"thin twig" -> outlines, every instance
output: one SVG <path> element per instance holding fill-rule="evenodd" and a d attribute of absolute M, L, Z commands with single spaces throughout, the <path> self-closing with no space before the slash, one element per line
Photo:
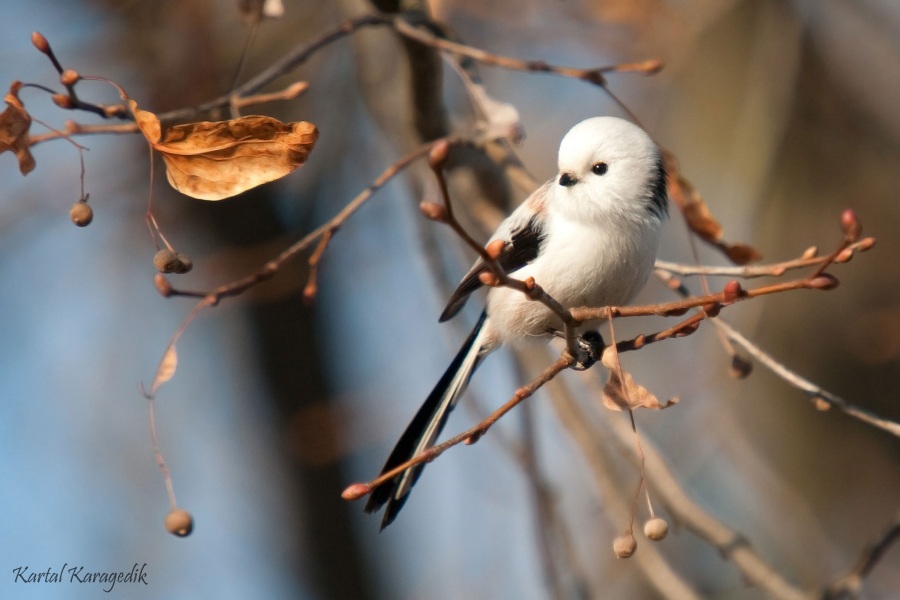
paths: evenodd
<path fill-rule="evenodd" d="M 872 570 L 891 547 L 900 540 L 900 511 L 894 515 L 893 520 L 885 529 L 879 538 L 863 549 L 855 565 L 850 572 L 825 588 L 820 596 L 821 600 L 836 600 L 844 598 L 856 598 L 864 579 Z"/>
<path fill-rule="evenodd" d="M 741 347 L 760 363 L 789 384 L 805 392 L 815 401 L 825 402 L 827 406 L 836 408 L 846 414 L 875 427 L 900 437 L 900 423 L 883 418 L 868 410 L 855 405 L 835 394 L 824 389 L 789 369 L 755 344 L 726 322 L 718 320 L 718 325 L 732 341 Z"/>
<path fill-rule="evenodd" d="M 715 547 L 727 560 L 731 561 L 749 583 L 761 589 L 771 597 L 781 600 L 800 600 L 808 597 L 803 592 L 785 579 L 775 568 L 764 561 L 755 551 L 744 536 L 723 524 L 690 499 L 668 468 L 659 452 L 649 440 L 644 440 L 642 448 L 645 456 L 647 480 L 675 520 Z M 565 413 L 564 422 L 572 433 L 588 462 L 603 464 L 603 447 L 609 437 L 589 425 L 591 421 L 585 417 L 577 404 L 569 394 L 561 394 L 554 398 L 556 407 Z M 631 427 L 611 426 L 607 429 L 615 433 L 612 437 L 625 453 L 629 453 L 633 443 Z M 598 397 L 602 392 L 600 383 L 594 378 L 583 378 Z"/>
<path fill-rule="evenodd" d="M 682 276 L 695 276 L 699 275 L 736 277 L 746 279 L 766 276 L 779 277 L 789 270 L 798 269 L 818 265 L 825 261 L 829 257 L 814 256 L 804 257 L 767 265 L 739 266 L 713 266 L 685 264 L 659 260 L 655 264 L 656 269 Z M 850 251 L 846 259 L 833 261 L 839 263 L 848 261 L 856 251 L 867 251 L 875 245 L 875 238 L 868 237 L 860 240 L 847 247 Z"/>
<path fill-rule="evenodd" d="M 565 77 L 583 80 L 605 88 L 606 84 L 604 74 L 612 72 L 635 72 L 643 74 L 651 74 L 659 71 L 663 65 L 659 60 L 653 60 L 587 69 L 553 65 L 540 60 L 527 61 L 494 54 L 484 50 L 438 37 L 425 28 L 416 26 L 400 17 L 393 21 L 393 28 L 400 34 L 428 46 L 468 57 L 481 63 L 512 70 L 531 72 L 545 72 Z"/>
<path fill-rule="evenodd" d="M 575 320 L 570 312 L 548 293 L 532 277 L 522 280 L 509 276 L 497 260 L 499 252 L 506 243 L 502 240 L 497 240 L 486 247 L 478 243 L 465 229 L 455 217 L 447 183 L 443 170 L 449 151 L 449 143 L 439 142 L 434 145 L 429 158 L 429 164 L 438 181 L 443 200 L 444 211 L 432 211 L 425 207 L 426 215 L 448 225 L 469 247 L 475 251 L 493 276 L 482 281 L 486 284 L 495 287 L 507 287 L 519 291 L 531 300 L 540 302 L 563 322 L 566 342 L 568 352 L 574 357 L 577 352 L 577 327 L 580 323 Z"/>
<path fill-rule="evenodd" d="M 419 454 L 389 470 L 384 472 L 376 478 L 364 484 L 353 484 L 344 490 L 342 497 L 348 500 L 355 500 L 365 496 L 377 487 L 391 480 L 396 476 L 417 465 L 432 461 L 448 449 L 461 443 L 471 444 L 476 442 L 483 435 L 501 418 L 513 408 L 532 395 L 541 387 L 561 372 L 573 365 L 571 357 L 562 356 L 529 383 L 519 388 L 507 402 L 478 424 L 463 432 L 439 444 L 430 447 Z"/>

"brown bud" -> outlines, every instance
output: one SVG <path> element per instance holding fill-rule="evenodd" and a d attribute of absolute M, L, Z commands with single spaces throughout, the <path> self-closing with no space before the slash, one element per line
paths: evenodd
<path fill-rule="evenodd" d="M 128 114 L 128 110 L 125 105 L 121 104 L 115 104 L 111 105 L 101 105 L 104 115 L 108 118 L 116 118 L 124 116 Z"/>
<path fill-rule="evenodd" d="M 846 236 L 850 239 L 854 241 L 858 239 L 861 232 L 861 224 L 855 212 L 851 209 L 845 209 L 841 216 L 841 225 Z"/>
<path fill-rule="evenodd" d="M 645 536 L 652 541 L 659 541 L 665 538 L 668 532 L 668 524 L 663 518 L 655 517 L 650 519 L 645 523 L 643 531 Z"/>
<path fill-rule="evenodd" d="M 700 321 L 696 321 L 686 325 L 674 334 L 674 337 L 677 338 L 689 336 L 697 331 L 700 325 Z"/>
<path fill-rule="evenodd" d="M 876 242 L 875 238 L 871 237 L 866 237 L 858 242 L 858 248 L 862 251 L 868 250 L 874 246 Z"/>
<path fill-rule="evenodd" d="M 173 292 L 173 288 L 166 278 L 161 273 L 157 273 L 154 277 L 154 285 L 157 290 L 161 296 L 166 297 L 171 296 Z"/>
<path fill-rule="evenodd" d="M 740 283 L 735 280 L 731 280 L 723 287 L 724 299 L 724 303 L 733 303 L 739 300 L 744 295 L 744 291 Z"/>
<path fill-rule="evenodd" d="M 854 253 L 853 249 L 848 247 L 839 252 L 835 257 L 834 260 L 835 263 L 842 263 L 849 262 L 853 257 Z"/>
<path fill-rule="evenodd" d="M 818 397 L 814 400 L 814 404 L 817 410 L 824 412 L 829 410 L 833 407 L 829 402 L 824 399 L 820 397 Z"/>
<path fill-rule="evenodd" d="M 425 217 L 431 220 L 439 222 L 446 222 L 447 218 L 447 213 L 446 209 L 443 205 L 436 202 L 428 201 L 423 201 L 419 206 L 420 210 Z"/>
<path fill-rule="evenodd" d="M 37 32 L 33 32 L 31 40 L 34 46 L 41 52 L 46 54 L 50 51 L 50 47 L 47 40 L 41 33 Z"/>
<path fill-rule="evenodd" d="M 808 282 L 808 286 L 813 289 L 817 289 L 825 291 L 838 287 L 840 281 L 835 277 L 828 273 L 822 273 Z"/>
<path fill-rule="evenodd" d="M 190 513 L 182 509 L 176 509 L 170 510 L 165 519 L 165 526 L 167 531 L 179 537 L 186 537 L 192 532 L 193 526 L 193 519 Z"/>
<path fill-rule="evenodd" d="M 702 307 L 706 315 L 711 318 L 716 317 L 720 312 L 721 308 L 721 304 L 717 303 L 711 303 L 705 305 Z"/>
<path fill-rule="evenodd" d="M 61 73 L 60 77 L 60 81 L 64 86 L 69 87 L 77 83 L 80 79 L 80 75 L 75 71 L 71 69 L 66 69 Z"/>
<path fill-rule="evenodd" d="M 613 544 L 614 553 L 617 558 L 629 558 L 634 554 L 637 544 L 631 532 L 629 532 L 616 537 Z"/>
<path fill-rule="evenodd" d="M 170 273 L 175 271 L 176 262 L 178 262 L 177 255 L 174 251 L 167 249 L 161 249 L 153 256 L 153 262 L 156 269 L 161 273 Z"/>
<path fill-rule="evenodd" d="M 357 500 L 372 492 L 372 488 L 369 484 L 363 483 L 354 483 L 344 489 L 341 495 L 342 499 L 350 501 L 351 500 Z"/>
<path fill-rule="evenodd" d="M 729 375 L 737 379 L 743 379 L 750 375 L 753 369 L 753 363 L 739 355 L 736 354 L 732 356 L 732 360 L 729 369 Z"/>
<path fill-rule="evenodd" d="M 811 246 L 805 250 L 801 257 L 802 259 L 808 259 L 816 257 L 818 253 L 818 249 L 817 246 Z"/>
<path fill-rule="evenodd" d="M 656 59 L 650 59 L 638 64 L 638 70 L 641 74 L 648 75 L 653 75 L 664 69 L 664 64 L 662 60 Z"/>
<path fill-rule="evenodd" d="M 440 140 L 433 145 L 429 153 L 428 161 L 431 168 L 435 170 L 443 168 L 449 155 L 450 143 L 446 140 Z"/>
<path fill-rule="evenodd" d="M 74 203 L 70 210 L 70 220 L 76 225 L 80 227 L 84 227 L 90 224 L 93 218 L 93 213 L 92 209 L 88 203 L 82 200 Z"/>
<path fill-rule="evenodd" d="M 52 97 L 52 101 L 58 106 L 65 109 L 72 109 L 75 105 L 71 97 L 65 94 L 54 94 Z"/>
<path fill-rule="evenodd" d="M 666 283 L 667 287 L 672 290 L 676 290 L 680 288 L 682 284 L 681 280 L 675 277 L 671 277 Z"/>
<path fill-rule="evenodd" d="M 302 301 L 305 306 L 311 306 L 314 301 L 317 294 L 317 285 L 315 281 L 310 281 L 304 288 L 302 294 Z"/>
<path fill-rule="evenodd" d="M 506 246 L 506 241 L 497 239 L 491 242 L 485 248 L 486 252 L 490 258 L 494 260 L 498 259 L 501 254 Z"/>
<path fill-rule="evenodd" d="M 480 282 L 484 285 L 490 287 L 495 287 L 500 284 L 499 280 L 493 272 L 489 271 L 485 271 L 480 273 L 478 277 Z"/>

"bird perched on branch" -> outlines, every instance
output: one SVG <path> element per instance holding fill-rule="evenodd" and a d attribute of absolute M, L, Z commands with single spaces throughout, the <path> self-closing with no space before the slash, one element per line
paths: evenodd
<path fill-rule="evenodd" d="M 667 215 L 666 177 L 659 149 L 640 127 L 616 117 L 594 117 L 578 123 L 562 138 L 558 158 L 559 174 L 534 191 L 497 229 L 487 244 L 503 239 L 505 243 L 496 260 L 505 273 L 522 281 L 532 276 L 542 289 L 565 308 L 626 305 L 646 283 L 655 262 L 662 223 Z M 485 309 L 466 341 L 408 426 L 385 463 L 383 474 L 433 445 L 477 367 L 487 355 L 505 343 L 558 336 L 563 329 L 562 320 L 543 304 L 531 300 L 521 291 L 500 286 L 487 291 Z M 373 490 L 365 508 L 371 514 L 386 505 L 381 527 L 388 527 L 402 507 L 425 465 L 420 463 Z M 463 278 L 440 317 L 441 323 L 456 315 L 473 292 L 483 285 L 481 275 L 490 269 L 480 258 Z"/>

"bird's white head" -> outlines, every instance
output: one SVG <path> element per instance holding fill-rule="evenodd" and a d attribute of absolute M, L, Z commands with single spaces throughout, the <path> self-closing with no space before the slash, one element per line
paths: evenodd
<path fill-rule="evenodd" d="M 666 178 L 659 150 L 650 137 L 639 127 L 625 120 L 613 117 L 594 117 L 578 123 L 566 135 L 560 144 L 558 161 L 559 171 L 555 196 L 561 200 L 554 208 L 574 219 L 608 219 L 617 215 L 630 221 L 652 219 L 662 220 L 667 212 Z"/>

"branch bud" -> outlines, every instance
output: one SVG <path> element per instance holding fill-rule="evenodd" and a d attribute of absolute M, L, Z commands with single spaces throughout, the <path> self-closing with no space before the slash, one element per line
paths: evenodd
<path fill-rule="evenodd" d="M 445 207 L 437 202 L 427 201 L 423 201 L 419 206 L 420 210 L 425 217 L 431 220 L 439 222 L 446 222 L 447 218 L 447 212 Z"/>
<path fill-rule="evenodd" d="M 34 46 L 41 52 L 47 54 L 50 52 L 50 47 L 48 42 L 46 38 L 40 33 L 36 31 L 32 33 L 32 37 L 31 39 Z"/>
<path fill-rule="evenodd" d="M 838 287 L 840 281 L 835 277 L 828 273 L 822 273 L 808 282 L 808 287 L 825 291 Z"/>
<path fill-rule="evenodd" d="M 723 290 L 724 298 L 724 302 L 727 304 L 733 303 L 739 300 L 745 293 L 740 283 L 735 280 L 730 280 L 725 286 Z"/>
<path fill-rule="evenodd" d="M 52 96 L 52 100 L 58 107 L 66 109 L 71 109 L 75 107 L 74 103 L 71 97 L 65 94 L 55 94 Z"/>
<path fill-rule="evenodd" d="M 490 287 L 495 287 L 499 285 L 500 281 L 493 272 L 489 271 L 485 271 L 480 273 L 478 277 L 480 282 L 484 285 Z"/>
<path fill-rule="evenodd" d="M 654 75 L 661 71 L 664 67 L 663 61 L 659 59 L 648 59 L 648 60 L 641 62 L 636 70 L 643 75 Z"/>
<path fill-rule="evenodd" d="M 344 489 L 341 495 L 342 499 L 350 501 L 359 499 L 371 493 L 372 488 L 369 484 L 363 483 L 354 483 Z"/>
<path fill-rule="evenodd" d="M 835 256 L 834 261 L 836 263 L 842 263 L 849 262 L 853 258 L 854 252 L 853 248 L 847 247 L 842 250 Z"/>
<path fill-rule="evenodd" d="M 851 209 L 845 209 L 841 216 L 841 226 L 846 236 L 853 241 L 857 241 L 861 232 L 861 224 L 855 212 Z"/>
<path fill-rule="evenodd" d="M 173 288 L 169 282 L 162 273 L 157 273 L 154 277 L 154 286 L 161 296 L 166 297 L 170 297 L 173 292 Z"/>
<path fill-rule="evenodd" d="M 60 81 L 64 86 L 69 87 L 73 85 L 78 82 L 81 78 L 79 74 L 75 70 L 71 69 L 65 69 L 60 75 Z"/>
<path fill-rule="evenodd" d="M 860 251 L 865 251 L 870 249 L 874 246 L 876 242 L 875 238 L 871 237 L 866 237 L 858 242 L 858 247 Z"/>
<path fill-rule="evenodd" d="M 817 246 L 811 246 L 805 250 L 801 257 L 803 259 L 810 259 L 816 257 L 818 254 L 818 250 Z"/>
<path fill-rule="evenodd" d="M 503 240 L 494 240 L 485 247 L 486 252 L 492 260 L 497 260 L 506 246 L 506 242 Z"/>
<path fill-rule="evenodd" d="M 448 158 L 450 145 L 447 140 L 440 140 L 433 145 L 429 153 L 428 161 L 430 167 L 434 170 L 442 169 Z"/>
<path fill-rule="evenodd" d="M 713 318 L 717 316 L 720 312 L 722 305 L 719 303 L 711 303 L 703 306 L 702 308 L 705 313 L 708 317 Z"/>
<path fill-rule="evenodd" d="M 481 438 L 482 434 L 480 433 L 476 433 L 466 438 L 463 443 L 466 445 L 472 445 L 478 442 Z"/>

